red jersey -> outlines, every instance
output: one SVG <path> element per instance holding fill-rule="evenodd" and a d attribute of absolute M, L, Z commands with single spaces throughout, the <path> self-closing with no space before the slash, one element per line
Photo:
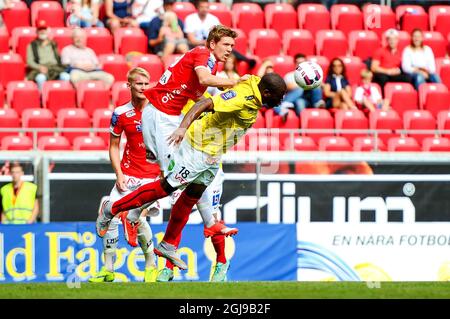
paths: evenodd
<path fill-rule="evenodd" d="M 130 102 L 126 104 L 118 107 L 116 107 L 112 115 L 110 129 L 111 134 L 118 137 L 125 131 L 127 141 L 121 162 L 121 166 L 122 172 L 126 175 L 141 178 L 156 178 L 160 173 L 159 165 L 150 163 L 146 161 L 146 150 L 143 138 L 141 126 L 141 112 L 135 109 Z"/>
<path fill-rule="evenodd" d="M 394 53 L 393 54 L 389 47 L 384 47 L 378 49 L 373 56 L 373 60 L 377 60 L 380 61 L 380 67 L 385 68 L 400 68 L 401 66 L 402 52 L 398 50 Z"/>
<path fill-rule="evenodd" d="M 195 70 L 199 68 L 204 68 L 211 72 L 214 76 L 217 71 L 217 64 L 214 55 L 205 47 L 196 47 L 185 54 L 177 61 L 170 66 L 161 77 L 158 83 L 155 87 L 151 88 L 144 93 L 148 100 L 160 111 L 170 115 L 180 115 L 183 108 L 190 99 L 196 101 L 203 95 L 207 87 L 200 84 Z"/>

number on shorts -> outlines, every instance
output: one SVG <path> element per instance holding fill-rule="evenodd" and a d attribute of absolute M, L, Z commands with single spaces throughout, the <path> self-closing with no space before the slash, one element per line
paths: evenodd
<path fill-rule="evenodd" d="M 188 170 L 183 166 L 179 173 L 184 179 L 186 179 L 190 173 L 190 171 Z"/>

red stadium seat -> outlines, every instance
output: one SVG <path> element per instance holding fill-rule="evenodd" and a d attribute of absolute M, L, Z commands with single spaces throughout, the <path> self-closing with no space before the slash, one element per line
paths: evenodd
<path fill-rule="evenodd" d="M 20 126 L 20 122 L 19 117 L 16 111 L 12 109 L 8 109 L 0 108 L 0 128 L 9 130 L 5 132 L 6 131 L 0 131 L 0 139 L 4 137 L 9 135 L 13 135 L 17 133 L 17 130 Z"/>
<path fill-rule="evenodd" d="M 93 81 L 87 80 L 83 81 L 77 82 L 76 88 L 77 92 L 77 102 L 78 106 L 86 110 L 90 116 L 96 109 L 101 108 L 108 108 L 110 101 L 110 92 L 108 88 L 103 81 Z"/>
<path fill-rule="evenodd" d="M 209 13 L 210 13 L 218 18 L 221 24 L 226 26 L 228 27 L 232 27 L 232 15 L 226 4 L 219 2 L 211 3 L 210 1 L 209 6 Z"/>
<path fill-rule="evenodd" d="M 266 5 L 264 9 L 266 26 L 268 28 L 273 29 L 278 33 L 280 37 L 282 36 L 284 31 L 290 29 L 294 29 L 298 28 L 298 23 L 297 14 L 294 8 L 291 4 L 287 3 L 271 3 Z"/>
<path fill-rule="evenodd" d="M 116 54 L 106 54 L 99 56 L 99 61 L 103 70 L 113 75 L 116 82 L 117 81 L 127 81 L 126 75 L 129 70 L 129 66 L 126 61 L 124 56 Z"/>
<path fill-rule="evenodd" d="M 22 114 L 22 110 L 29 108 L 38 108 L 41 106 L 41 102 L 40 93 L 36 83 L 32 81 L 13 81 L 8 83 L 7 88 L 7 101 L 11 108 L 15 109 L 19 113 L 17 114 Z"/>
<path fill-rule="evenodd" d="M 22 116 L 22 128 L 55 128 L 55 119 L 53 113 L 49 109 L 37 108 L 31 108 L 23 111 Z M 50 132 L 38 132 L 37 137 L 53 135 L 55 133 L 48 131 Z M 27 132 L 26 135 L 32 138 L 34 136 L 33 132 Z"/>
<path fill-rule="evenodd" d="M 33 1 L 30 8 L 31 10 L 31 22 L 34 27 L 38 20 L 45 20 L 49 27 L 64 27 L 64 11 L 60 3 L 56 1 Z"/>
<path fill-rule="evenodd" d="M 423 33 L 424 45 L 428 45 L 433 51 L 435 57 L 440 58 L 438 57 L 443 57 L 446 55 L 447 51 L 447 43 L 446 38 L 443 37 L 441 33 L 434 31 L 427 31 Z"/>
<path fill-rule="evenodd" d="M 388 151 L 391 152 L 420 152 L 421 148 L 418 142 L 412 137 L 393 137 L 389 139 L 388 144 Z"/>
<path fill-rule="evenodd" d="M 417 110 L 413 111 L 411 110 L 405 112 L 403 116 L 404 128 L 408 130 L 436 130 L 436 121 L 430 111 L 424 110 Z M 407 132 L 408 136 L 413 137 L 420 143 L 425 137 L 434 136 L 434 132 L 432 133 L 426 133 L 422 134 L 418 133 L 411 133 Z"/>
<path fill-rule="evenodd" d="M 0 53 L 8 53 L 10 49 L 9 48 L 9 33 L 6 27 L 0 27 Z"/>
<path fill-rule="evenodd" d="M 389 100 L 392 108 L 401 116 L 403 116 L 403 113 L 407 110 L 416 110 L 418 107 L 418 101 L 417 92 L 411 84 L 407 83 L 396 83 L 392 82 L 386 84 L 384 88 L 384 94 L 385 98 Z"/>
<path fill-rule="evenodd" d="M 98 129 L 109 129 L 111 121 L 112 113 L 113 112 L 109 109 L 98 109 L 94 111 L 94 113 L 92 119 L 93 124 L 93 128 Z M 106 132 L 96 132 L 96 135 L 103 139 L 106 145 L 108 145 L 110 137 L 110 135 L 109 130 Z"/>
<path fill-rule="evenodd" d="M 141 67 L 145 69 L 149 72 L 151 81 L 159 81 L 159 80 L 162 75 L 164 71 L 164 66 L 159 56 L 152 54 L 143 54 L 145 55 L 141 55 L 133 56 L 131 62 L 132 60 L 132 67 Z"/>
<path fill-rule="evenodd" d="M 334 129 L 334 121 L 331 115 L 328 110 L 324 109 L 310 109 L 306 108 L 308 109 L 303 109 L 300 115 L 301 125 L 301 129 Z M 302 134 L 313 138 L 317 142 L 321 137 L 328 136 L 332 133 L 328 132 L 324 133 L 315 133 L 307 132 Z"/>
<path fill-rule="evenodd" d="M 316 32 L 320 30 L 325 30 L 330 29 L 330 13 L 324 5 L 320 4 L 307 3 L 303 3 L 298 5 L 297 9 L 299 24 L 300 29 L 304 29 L 309 30 L 315 37 Z"/>
<path fill-rule="evenodd" d="M 120 28 L 116 30 L 113 36 L 114 38 L 114 51 L 118 54 L 125 55 L 130 52 L 137 52 L 146 53 L 148 46 L 147 42 L 147 38 L 143 30 L 138 27 L 130 27 L 126 28 Z"/>
<path fill-rule="evenodd" d="M 366 30 L 370 30 L 375 31 L 380 38 L 386 30 L 392 28 L 396 28 L 396 17 L 390 6 L 373 4 L 368 4 L 363 7 L 363 16 Z"/>
<path fill-rule="evenodd" d="M 182 57 L 182 54 L 171 54 L 171 55 L 167 57 L 167 58 L 164 62 L 164 68 L 166 69 L 171 65 L 177 61 Z"/>
<path fill-rule="evenodd" d="M 288 111 L 285 121 L 283 121 L 282 117 L 274 113 L 274 109 L 270 109 L 265 112 L 266 128 L 277 128 L 283 130 L 287 129 L 294 130 L 298 130 L 300 126 L 300 121 L 294 110 L 290 109 Z M 288 132 L 282 131 L 284 132 L 277 132 L 278 137 L 279 135 L 279 140 L 283 141 L 291 134 Z"/>
<path fill-rule="evenodd" d="M 450 59 L 448 58 L 437 58 L 436 61 L 437 72 L 439 75 L 442 81 L 447 87 L 449 90 L 450 88 Z"/>
<path fill-rule="evenodd" d="M 437 5 L 429 7 L 430 26 L 432 31 L 436 31 L 441 33 L 445 38 L 450 32 L 450 5 Z"/>
<path fill-rule="evenodd" d="M 372 130 L 391 130 L 392 133 L 378 133 L 378 137 L 385 143 L 392 137 L 398 137 L 398 134 L 395 134 L 395 130 L 401 130 L 403 127 L 402 121 L 400 117 L 396 111 L 392 109 L 385 111 L 377 109 L 369 113 L 369 128 Z"/>
<path fill-rule="evenodd" d="M 358 31 L 351 31 L 348 36 L 349 42 L 349 48 L 352 55 L 357 56 L 364 60 L 372 56 L 375 51 L 380 47 L 380 41 L 377 35 L 374 31 L 368 31 L 360 30 Z"/>
<path fill-rule="evenodd" d="M 315 151 L 319 150 L 317 145 L 311 137 L 305 136 L 293 136 L 293 138 L 289 137 L 285 139 L 283 144 L 284 146 L 283 150 L 288 151 Z"/>
<path fill-rule="evenodd" d="M 348 140 L 344 137 L 340 136 L 327 136 L 320 138 L 320 139 L 318 143 L 319 147 L 319 151 L 351 151 L 353 150 L 351 145 Z"/>
<path fill-rule="evenodd" d="M 112 101 L 114 106 L 119 106 L 129 102 L 131 99 L 131 95 L 130 90 L 127 85 L 127 81 L 116 81 L 112 86 L 111 91 Z"/>
<path fill-rule="evenodd" d="M 338 56 L 343 56 L 347 55 L 348 45 L 347 40 L 343 32 L 338 30 L 321 30 L 316 33 L 316 51 L 318 55 L 326 56 L 330 60 Z"/>
<path fill-rule="evenodd" d="M 315 45 L 313 37 L 310 31 L 306 30 L 298 30 L 294 29 L 292 30 L 285 30 L 283 34 L 282 40 L 283 52 L 287 55 L 293 56 L 296 54 L 301 53 L 305 55 L 314 55 L 315 51 Z"/>
<path fill-rule="evenodd" d="M 0 83 L 0 106 L 4 106 L 5 98 L 5 92 L 3 87 Z"/>
<path fill-rule="evenodd" d="M 332 5 L 330 13 L 331 13 L 331 23 L 332 29 L 339 30 L 348 35 L 350 31 L 357 30 L 363 30 L 363 17 L 362 13 L 359 8 L 355 5 L 349 4 L 336 4 Z"/>
<path fill-rule="evenodd" d="M 294 60 L 292 56 L 278 55 L 280 56 L 272 56 L 268 58 L 273 62 L 274 68 L 274 72 L 278 73 L 279 75 L 283 77 L 289 72 L 293 71 L 296 67 Z"/>
<path fill-rule="evenodd" d="M 23 61 L 26 61 L 27 49 L 28 44 L 33 41 L 36 37 L 36 27 L 18 27 L 13 29 L 10 40 L 10 44 L 13 50 L 21 56 Z"/>
<path fill-rule="evenodd" d="M 353 144 L 353 150 L 358 152 L 377 151 L 385 151 L 386 147 L 382 140 L 380 139 L 375 138 L 371 136 L 367 136 L 365 137 L 358 137 L 354 139 Z"/>
<path fill-rule="evenodd" d="M 193 4 L 189 2 L 175 2 L 173 6 L 173 9 L 179 19 L 180 19 L 184 22 L 185 19 L 188 15 L 197 11 L 194 5 L 195 4 Z"/>
<path fill-rule="evenodd" d="M 281 46 L 281 41 L 279 36 L 276 31 L 269 29 L 255 29 L 250 31 L 249 36 L 249 41 L 250 49 L 251 53 L 263 59 L 264 58 L 272 55 L 276 55 L 280 54 Z"/>
<path fill-rule="evenodd" d="M 5 88 L 10 81 L 23 81 L 25 74 L 25 66 L 23 60 L 20 55 L 14 53 L 10 54 L 0 54 L 0 84 Z"/>
<path fill-rule="evenodd" d="M 353 56 L 343 56 L 339 58 L 341 58 L 345 65 L 346 69 L 347 78 L 351 85 L 355 84 L 359 84 L 361 79 L 361 72 L 362 70 L 367 68 L 365 63 L 363 63 L 359 57 Z"/>
<path fill-rule="evenodd" d="M 264 29 L 264 14 L 261 8 L 258 4 L 254 3 L 234 3 L 232 6 L 233 23 L 233 27 L 240 29 L 248 35 L 249 35 L 250 31 L 256 29 Z"/>
<path fill-rule="evenodd" d="M 72 28 L 64 27 L 60 27 L 56 28 L 50 28 L 49 31 L 49 37 L 54 40 L 57 44 L 57 45 L 59 52 L 66 46 L 71 45 L 73 42 L 72 37 L 72 33 L 73 29 Z"/>
<path fill-rule="evenodd" d="M 256 121 L 253 125 L 252 128 L 256 129 L 260 128 L 264 128 L 266 127 L 265 122 L 265 118 L 261 111 L 259 109 Z"/>
<path fill-rule="evenodd" d="M 1 139 L 1 149 L 3 150 L 18 151 L 28 151 L 33 149 L 33 143 L 31 139 L 27 136 L 18 136 L 20 135 L 14 136 L 6 136 Z"/>
<path fill-rule="evenodd" d="M 437 117 L 437 122 L 438 130 L 440 131 L 445 130 L 449 130 L 450 132 L 450 111 L 440 111 Z M 450 133 L 442 133 L 440 132 L 441 135 L 445 137 L 450 137 Z"/>
<path fill-rule="evenodd" d="M 66 108 L 58 111 L 57 116 L 57 128 L 74 128 L 78 129 L 89 128 L 91 127 L 91 123 L 90 118 L 86 110 L 78 108 Z M 72 143 L 74 138 L 78 136 L 84 136 L 89 133 L 85 130 L 81 130 L 76 132 L 62 132 L 61 135 L 65 137 Z"/>
<path fill-rule="evenodd" d="M 431 152 L 450 152 L 450 141 L 448 138 L 442 137 L 428 137 L 423 139 L 422 144 L 422 151 Z"/>
<path fill-rule="evenodd" d="M 440 83 L 425 83 L 419 86 L 419 102 L 420 108 L 430 111 L 435 118 L 440 111 L 450 110 L 450 92 L 444 84 Z"/>
<path fill-rule="evenodd" d="M 335 125 L 336 129 L 344 129 L 363 130 L 367 130 L 369 126 L 368 121 L 363 112 L 354 108 L 353 110 L 337 110 L 335 113 Z M 336 135 L 345 137 L 348 141 L 352 142 L 357 137 L 363 136 L 367 136 L 367 132 L 353 133 L 343 133 L 338 132 Z"/>
<path fill-rule="evenodd" d="M 327 75 L 328 69 L 330 62 L 330 61 L 327 57 L 323 56 L 307 56 L 307 59 L 316 63 L 320 65 L 322 69 L 324 74 L 323 73 L 324 79 L 325 79 Z"/>
<path fill-rule="evenodd" d="M 18 2 L 11 2 L 11 7 L 7 9 L 3 9 L 1 13 L 4 22 L 10 34 L 15 27 L 21 27 L 30 26 L 30 10 L 27 6 L 25 2 L 20 1 Z"/>
<path fill-rule="evenodd" d="M 69 140 L 63 136 L 58 136 L 54 135 L 56 136 L 44 136 L 38 139 L 38 149 L 42 150 L 53 151 L 72 150 Z"/>
<path fill-rule="evenodd" d="M 71 108 L 76 107 L 76 92 L 70 82 L 64 81 L 54 80 L 56 81 L 48 81 L 44 82 L 42 90 L 42 103 L 44 107 L 50 109 L 55 115 L 61 108 Z"/>
<path fill-rule="evenodd" d="M 73 149 L 76 150 L 105 150 L 107 147 L 103 139 L 97 136 L 79 136 L 73 139 Z"/>
<path fill-rule="evenodd" d="M 248 38 L 246 34 L 243 30 L 234 28 L 236 29 L 232 29 L 237 32 L 238 36 L 235 40 L 235 45 L 234 49 L 242 53 L 246 53 L 248 49 Z"/>
<path fill-rule="evenodd" d="M 86 35 L 87 46 L 94 50 L 97 55 L 108 54 L 113 54 L 113 37 L 107 28 L 89 27 L 91 28 L 84 28 Z"/>
<path fill-rule="evenodd" d="M 429 25 L 428 20 L 429 20 L 428 15 L 422 6 L 416 5 L 398 5 L 395 10 L 397 23 L 398 23 L 402 30 L 406 31 L 410 33 L 416 28 L 425 31 L 429 29 Z"/>

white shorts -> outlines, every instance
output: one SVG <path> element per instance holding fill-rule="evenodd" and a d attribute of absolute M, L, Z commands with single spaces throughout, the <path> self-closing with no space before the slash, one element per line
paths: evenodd
<path fill-rule="evenodd" d="M 213 181 L 220 168 L 220 157 L 213 157 L 194 148 L 185 140 L 183 140 L 175 151 L 168 167 L 168 174 L 166 177 L 167 181 L 172 187 L 177 188 L 185 187 L 191 183 L 200 184 L 207 186 L 209 186 Z"/>
<path fill-rule="evenodd" d="M 142 178 L 142 179 L 132 176 L 124 175 L 126 182 L 127 190 L 123 192 L 118 191 L 116 184 L 113 188 L 110 193 L 109 199 L 113 202 L 119 200 L 132 192 L 138 188 L 146 184 L 153 182 L 160 178 Z M 158 214 L 160 210 L 160 205 L 158 201 L 156 201 L 147 208 L 151 216 L 153 216 Z"/>
<path fill-rule="evenodd" d="M 167 140 L 170 135 L 176 130 L 182 121 L 183 115 L 169 115 L 159 110 L 150 103 L 144 108 L 142 115 L 142 131 L 147 153 L 147 161 L 160 164 L 160 169 L 166 174 L 168 171 L 168 165 L 172 156 L 173 147 L 168 145 Z"/>

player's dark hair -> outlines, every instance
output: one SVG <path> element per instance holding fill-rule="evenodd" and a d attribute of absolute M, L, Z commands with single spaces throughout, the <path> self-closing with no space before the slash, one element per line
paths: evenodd
<path fill-rule="evenodd" d="M 306 55 L 302 53 L 298 53 L 294 55 L 294 61 L 300 58 L 302 58 L 306 59 Z"/>
<path fill-rule="evenodd" d="M 195 3 L 195 7 L 197 8 L 199 7 L 200 3 L 209 3 L 209 0 L 196 0 Z"/>
<path fill-rule="evenodd" d="M 329 65 L 327 75 L 328 73 L 328 77 L 336 73 L 334 72 L 333 67 L 333 66 L 336 61 L 342 65 L 342 71 L 341 75 L 345 78 L 347 78 L 346 72 L 346 68 L 345 64 L 343 60 L 339 58 L 333 58 L 330 63 Z"/>
<path fill-rule="evenodd" d="M 206 42 L 206 46 L 210 49 L 210 42 L 213 41 L 217 43 L 224 37 L 230 37 L 234 39 L 237 38 L 238 34 L 234 31 L 227 27 L 222 25 L 215 25 L 210 31 L 207 38 Z"/>
<path fill-rule="evenodd" d="M 268 73 L 263 76 L 259 84 L 260 91 L 264 91 L 266 89 L 270 91 L 271 92 L 286 92 L 287 88 L 286 84 L 284 80 L 279 74 L 275 73 Z"/>

